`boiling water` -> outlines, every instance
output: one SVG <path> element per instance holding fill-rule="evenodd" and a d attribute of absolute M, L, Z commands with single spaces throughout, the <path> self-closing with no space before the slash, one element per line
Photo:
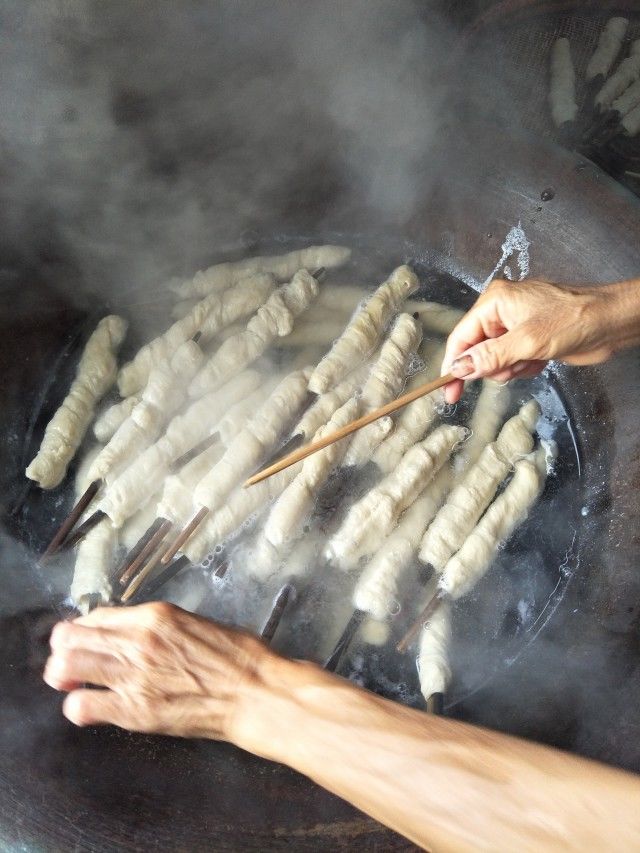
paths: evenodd
<path fill-rule="evenodd" d="M 552 617 L 577 567 L 577 543 L 581 519 L 580 462 L 567 410 L 557 390 L 552 367 L 536 379 L 511 383 L 509 418 L 533 394 L 542 406 L 539 437 L 557 441 L 559 454 L 543 495 L 524 525 L 502 546 L 492 568 L 474 591 L 454 606 L 451 660 L 454 676 L 447 702 L 453 704 L 485 684 L 493 675 L 509 666 Z M 355 470 L 338 469 L 317 495 L 315 511 L 298 543 L 275 559 L 269 577 L 257 577 L 256 562 L 260 557 L 260 533 L 268 508 L 246 520 L 228 540 L 218 543 L 201 565 L 189 567 L 162 588 L 156 596 L 222 622 L 258 632 L 266 620 L 278 590 L 288 580 L 297 588 L 274 638 L 272 646 L 286 654 L 321 662 L 328 656 L 352 613 L 350 598 L 358 573 L 342 573 L 323 559 L 323 547 L 349 507 L 380 478 L 374 464 Z M 425 569 L 416 562 L 404 572 L 399 598 L 389 603 L 389 618 L 384 624 L 364 623 L 341 662 L 340 672 L 358 683 L 408 704 L 422 705 L 415 664 L 415 649 L 402 656 L 395 652 L 396 643 L 425 602 Z M 385 278 L 394 266 L 404 261 L 412 263 L 423 283 L 416 297 L 467 309 L 477 294 L 453 274 L 439 272 L 430 261 L 407 248 L 406 257 L 394 257 L 381 251 L 356 252 L 350 266 L 329 275 L 327 283 L 362 284 L 364 294 Z M 37 553 L 73 500 L 71 484 L 62 491 L 46 494 L 30 492 L 21 515 L 22 537 Z M 137 293 L 135 299 L 108 306 L 131 317 L 135 335 L 123 357 L 130 357 L 140 343 L 164 329 L 170 322 L 171 298 Z M 53 598 L 64 598 L 69 587 L 73 558 L 68 556 L 37 571 Z M 479 390 L 477 382 L 456 406 L 440 407 L 440 423 L 467 424 Z M 261 363 L 264 371 L 284 371 L 301 356 L 299 350 L 273 349 Z M 255 253 L 288 251 L 293 247 L 290 240 L 286 245 L 252 247 Z M 409 374 L 426 367 L 417 356 L 411 362 Z M 59 383 L 63 389 L 69 377 L 60 371 Z M 55 378 L 43 375 L 43 389 Z M 70 359 L 67 374 L 73 373 L 74 359 Z"/>

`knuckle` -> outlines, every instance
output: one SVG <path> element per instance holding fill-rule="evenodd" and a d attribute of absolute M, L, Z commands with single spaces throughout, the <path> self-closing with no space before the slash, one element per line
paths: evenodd
<path fill-rule="evenodd" d="M 64 645 L 68 642 L 74 631 L 74 628 L 72 624 L 67 622 L 60 622 L 55 625 L 51 632 L 50 643 L 51 647 L 59 647 Z"/>
<path fill-rule="evenodd" d="M 175 621 L 176 612 L 176 608 L 172 605 L 166 602 L 154 602 L 144 606 L 141 620 L 141 624 L 147 628 L 152 630 L 156 630 L 167 624 Z"/>
<path fill-rule="evenodd" d="M 498 348 L 493 342 L 487 342 L 484 346 L 479 348 L 474 354 L 474 362 L 479 370 L 484 373 L 492 373 L 496 371 L 501 367 L 500 360 L 500 356 Z"/>

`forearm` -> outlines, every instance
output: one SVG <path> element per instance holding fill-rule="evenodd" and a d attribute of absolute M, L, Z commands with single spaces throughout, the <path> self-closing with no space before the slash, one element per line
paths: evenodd
<path fill-rule="evenodd" d="M 586 849 L 630 849 L 640 843 L 640 818 L 636 807 L 640 793 L 640 783 L 635 777 L 582 759 L 502 735 L 408 709 L 358 689 L 308 664 L 270 661 L 260 682 L 252 685 L 232 724 L 233 739 L 239 746 L 289 765 L 422 846 L 436 850 L 495 849 L 513 850 Z"/>
<path fill-rule="evenodd" d="M 615 351 L 640 344 L 640 278 L 598 287 L 590 288 L 594 296 L 590 309 L 594 324 L 601 330 L 602 339 Z"/>

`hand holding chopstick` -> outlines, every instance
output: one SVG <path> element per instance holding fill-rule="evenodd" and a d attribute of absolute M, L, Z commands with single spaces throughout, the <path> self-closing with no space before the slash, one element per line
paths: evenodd
<path fill-rule="evenodd" d="M 293 452 L 249 478 L 244 484 L 245 488 L 260 482 L 272 476 L 364 427 L 382 417 L 391 414 L 410 403 L 444 386 L 456 379 L 453 374 L 448 373 L 407 393 L 387 404 L 355 420 L 338 430 Z"/>

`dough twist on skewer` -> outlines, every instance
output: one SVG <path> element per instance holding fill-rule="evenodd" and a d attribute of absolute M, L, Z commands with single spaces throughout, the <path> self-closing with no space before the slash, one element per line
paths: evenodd
<path fill-rule="evenodd" d="M 406 298 L 418 288 L 419 282 L 414 272 L 406 265 L 395 269 L 390 277 L 378 288 L 366 303 L 356 314 L 328 353 L 317 366 L 309 382 L 309 389 L 315 393 L 322 394 L 334 386 L 366 359 L 374 349 L 381 337 L 388 322 Z"/>
<path fill-rule="evenodd" d="M 127 324 L 121 317 L 111 315 L 101 320 L 85 346 L 78 365 L 76 376 L 66 397 L 47 426 L 39 451 L 26 470 L 26 477 L 35 481 L 44 489 L 54 488 L 63 480 L 69 464 L 81 443 L 92 419 L 96 404 L 113 384 L 116 373 L 116 354 L 126 334 Z"/>
<path fill-rule="evenodd" d="M 498 487 L 518 459 L 530 452 L 533 446 L 533 434 L 540 412 L 539 406 L 534 399 L 523 406 L 518 414 L 504 425 L 496 441 L 485 448 L 474 466 L 469 469 L 465 477 L 453 491 L 425 534 L 420 551 L 420 560 L 433 566 L 436 571 L 441 572 L 447 561 L 461 546 L 494 496 Z"/>
<path fill-rule="evenodd" d="M 455 448 L 465 437 L 467 432 L 463 427 L 451 426 L 442 426 L 426 439 L 407 451 L 397 468 L 387 476 L 352 507 L 338 531 L 329 542 L 326 551 L 326 556 L 344 569 L 353 568 L 361 557 L 374 553 L 386 536 L 391 533 L 399 516 L 416 498 L 445 463 Z"/>
<path fill-rule="evenodd" d="M 351 250 L 342 246 L 323 245 L 293 251 L 285 255 L 247 258 L 242 261 L 218 264 L 196 274 L 192 280 L 180 282 L 172 287 L 175 293 L 182 298 L 200 296 L 225 290 L 243 278 L 257 274 L 272 274 L 277 280 L 285 281 L 289 279 L 299 270 L 304 269 L 310 271 L 320 268 L 333 269 L 345 264 L 351 256 Z"/>

